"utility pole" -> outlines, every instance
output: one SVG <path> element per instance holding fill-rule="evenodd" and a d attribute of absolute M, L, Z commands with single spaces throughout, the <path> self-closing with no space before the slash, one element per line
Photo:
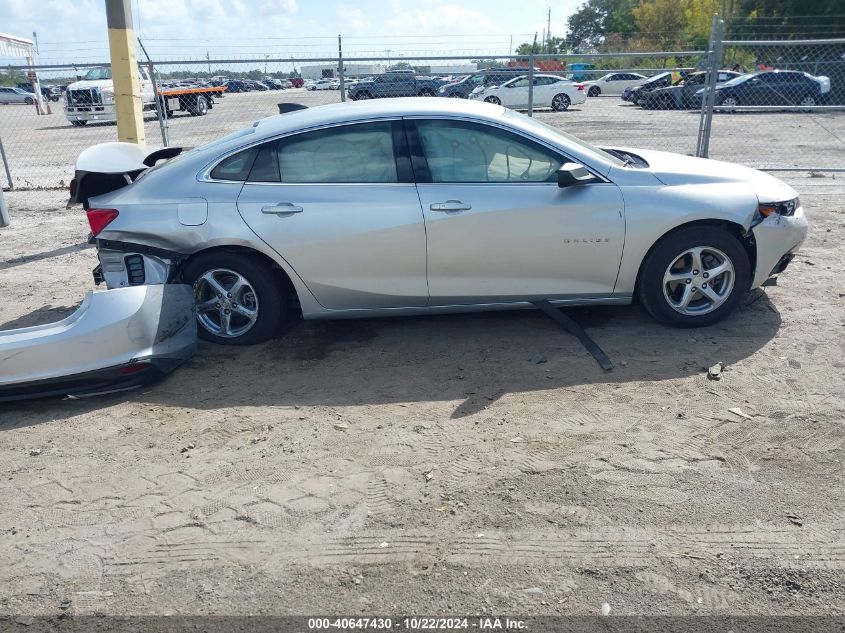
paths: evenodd
<path fill-rule="evenodd" d="M 206 56 L 208 64 L 208 73 L 209 79 L 211 76 L 212 71 L 211 70 L 210 55 L 209 51 L 207 51 Z"/>
<path fill-rule="evenodd" d="M 145 139 L 138 63 L 136 52 L 131 6 L 131 0 L 105 0 L 112 74 L 119 141 L 145 144 Z"/>
<path fill-rule="evenodd" d="M 551 22 L 551 6 L 548 10 L 547 23 L 547 28 L 546 32 L 547 36 L 547 41 L 548 43 L 546 52 L 551 54 L 551 32 L 550 28 Z"/>

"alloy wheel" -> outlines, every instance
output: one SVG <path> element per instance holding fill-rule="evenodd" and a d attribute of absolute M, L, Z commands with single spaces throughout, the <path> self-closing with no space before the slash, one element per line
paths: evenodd
<path fill-rule="evenodd" d="M 223 338 L 235 338 L 243 335 L 253 327 L 258 317 L 259 304 L 257 295 L 248 279 L 239 273 L 229 269 L 219 268 L 210 270 L 201 275 L 194 284 L 194 294 L 196 305 L 198 323 L 210 333 Z"/>
<path fill-rule="evenodd" d="M 668 304 L 676 311 L 685 315 L 697 316 L 707 314 L 719 308 L 730 296 L 734 286 L 736 276 L 733 263 L 725 253 L 718 249 L 706 246 L 700 246 L 688 249 L 676 257 L 665 272 L 663 280 L 663 295 Z"/>

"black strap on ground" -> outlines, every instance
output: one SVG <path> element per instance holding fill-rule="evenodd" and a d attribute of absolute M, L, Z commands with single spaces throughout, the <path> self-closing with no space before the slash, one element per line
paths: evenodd
<path fill-rule="evenodd" d="M 594 358 L 604 371 L 609 371 L 613 369 L 613 364 L 604 352 L 598 345 L 576 321 L 556 308 L 548 300 L 532 301 L 533 306 L 534 305 L 565 330 L 577 338 Z"/>

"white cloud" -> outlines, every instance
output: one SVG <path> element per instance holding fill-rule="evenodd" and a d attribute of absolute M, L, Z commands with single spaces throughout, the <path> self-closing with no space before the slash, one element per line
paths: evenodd
<path fill-rule="evenodd" d="M 450 34 L 494 32 L 500 31 L 493 21 L 483 13 L 462 7 L 455 4 L 450 4 L 434 0 L 427 2 L 419 2 L 413 9 L 394 1 L 392 16 L 387 21 L 388 28 L 393 32 L 415 34 Z"/>
<path fill-rule="evenodd" d="M 336 14 L 340 22 L 340 27 L 342 31 L 346 31 L 362 32 L 371 28 L 371 22 L 365 13 L 359 8 L 345 4 L 338 4 L 336 7 Z"/>

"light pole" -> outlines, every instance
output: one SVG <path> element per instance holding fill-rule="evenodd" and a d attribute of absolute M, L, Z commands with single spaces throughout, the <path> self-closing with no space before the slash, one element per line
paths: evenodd
<path fill-rule="evenodd" d="M 390 66 L 390 57 L 391 49 L 385 49 L 385 52 L 387 56 L 387 67 L 389 70 Z"/>

